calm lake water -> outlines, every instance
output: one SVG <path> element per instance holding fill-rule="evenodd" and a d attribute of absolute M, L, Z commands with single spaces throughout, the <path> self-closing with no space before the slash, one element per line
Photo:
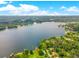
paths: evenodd
<path fill-rule="evenodd" d="M 64 35 L 64 28 L 60 27 L 57 26 L 61 23 L 50 22 L 46 22 L 44 23 L 36 24 L 36 23 L 32 25 L 24 26 L 18 26 L 18 28 L 14 29 L 16 28 L 12 29 L 8 29 L 1 31 L 0 32 L 0 57 L 7 57 L 13 52 L 17 52 L 21 51 L 26 48 L 29 49 L 35 49 L 33 48 L 38 47 L 39 43 L 42 39 L 47 38 L 54 36 L 59 36 Z"/>

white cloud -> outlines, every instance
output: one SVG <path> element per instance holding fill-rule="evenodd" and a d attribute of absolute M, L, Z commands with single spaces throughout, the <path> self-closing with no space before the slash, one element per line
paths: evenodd
<path fill-rule="evenodd" d="M 33 13 L 28 14 L 30 15 L 48 15 L 48 11 L 40 10 L 37 11 Z"/>
<path fill-rule="evenodd" d="M 5 7 L 0 8 L 0 11 L 6 11 L 4 10 L 8 11 L 7 10 L 9 11 L 18 9 L 12 5 L 8 4 L 10 5 L 8 5 Z"/>
<path fill-rule="evenodd" d="M 61 15 L 61 14 L 57 12 L 53 12 L 53 13 L 49 15 Z"/>
<path fill-rule="evenodd" d="M 37 6 L 25 4 L 21 4 L 19 5 L 21 6 L 17 7 L 11 4 L 6 5 L 5 7 L 1 7 L 0 9 L 0 13 L 1 12 L 7 11 L 9 13 L 6 15 L 54 15 L 52 16 L 56 15 L 54 16 L 59 15 L 67 15 L 69 14 L 65 14 L 56 12 L 50 12 L 48 8 L 48 10 L 39 10 L 41 9 Z M 63 8 L 64 8 L 64 7 L 63 6 Z M 5 12 L 5 14 L 6 14 L 6 13 Z"/>
<path fill-rule="evenodd" d="M 2 7 L 0 8 L 0 12 L 3 11 L 7 11 L 11 13 L 12 14 L 16 14 L 25 13 L 34 12 L 40 9 L 37 7 L 38 6 L 24 4 L 20 4 L 20 7 L 17 7 L 10 4 L 6 5 L 8 6 Z"/>
<path fill-rule="evenodd" d="M 67 15 L 71 15 L 67 13 L 66 13 L 54 12 L 50 13 L 48 13 L 48 15 L 57 16 L 63 15 L 61 16 Z"/>
<path fill-rule="evenodd" d="M 27 15 L 34 15 L 41 16 L 39 15 L 44 16 L 42 15 L 46 16 L 44 15 L 54 16 L 65 15 L 70 15 L 66 13 L 62 14 L 64 13 L 53 12 L 51 13 L 47 11 L 44 10 L 42 11 L 43 10 L 35 12 L 34 13 L 26 14 Z"/>
<path fill-rule="evenodd" d="M 8 3 L 3 0 L 0 0 L 0 4 L 5 4 Z"/>
<path fill-rule="evenodd" d="M 68 8 L 64 11 L 73 12 L 79 12 L 79 8 L 75 6 L 73 6 Z"/>
<path fill-rule="evenodd" d="M 40 9 L 36 6 L 23 4 L 20 4 L 21 7 L 20 8 L 21 10 L 26 11 L 36 11 Z"/>
<path fill-rule="evenodd" d="M 66 9 L 66 7 L 65 6 L 61 6 L 60 9 Z"/>

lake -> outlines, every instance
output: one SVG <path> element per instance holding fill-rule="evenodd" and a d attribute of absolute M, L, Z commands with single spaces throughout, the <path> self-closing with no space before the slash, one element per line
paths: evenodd
<path fill-rule="evenodd" d="M 57 26 L 61 23 L 55 22 L 45 22 L 43 23 L 35 23 L 31 25 L 23 26 L 18 26 L 18 28 L 8 29 L 6 29 L 2 31 L 0 31 L 0 57 L 9 57 L 10 54 L 14 52 L 17 52 L 24 51 L 22 50 L 27 48 L 28 49 L 33 49 L 37 47 L 38 47 L 40 41 L 43 39 L 55 36 L 60 36 L 64 35 L 64 28 L 60 27 Z"/>

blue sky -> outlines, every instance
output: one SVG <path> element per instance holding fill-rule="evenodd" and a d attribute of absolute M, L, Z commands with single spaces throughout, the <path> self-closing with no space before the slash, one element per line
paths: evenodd
<path fill-rule="evenodd" d="M 0 3 L 0 15 L 79 15 L 79 1 L 5 1 L 1 0 Z"/>

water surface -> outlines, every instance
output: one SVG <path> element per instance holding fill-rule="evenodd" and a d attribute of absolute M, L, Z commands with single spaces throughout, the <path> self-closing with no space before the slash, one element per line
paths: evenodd
<path fill-rule="evenodd" d="M 40 40 L 45 39 L 43 38 L 48 38 L 54 36 L 59 36 L 64 35 L 64 28 L 60 27 L 57 26 L 61 23 L 50 22 L 46 22 L 44 23 L 39 23 L 41 24 L 34 23 L 33 25 L 23 26 L 18 26 L 18 28 L 14 29 L 16 28 L 12 29 L 8 29 L 1 31 L 0 32 L 0 57 L 8 57 L 12 52 L 16 52 L 21 51 L 26 48 L 29 49 L 35 49 L 33 48 L 38 47 Z"/>

